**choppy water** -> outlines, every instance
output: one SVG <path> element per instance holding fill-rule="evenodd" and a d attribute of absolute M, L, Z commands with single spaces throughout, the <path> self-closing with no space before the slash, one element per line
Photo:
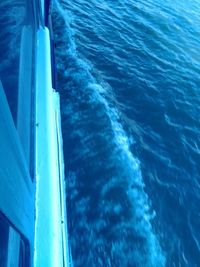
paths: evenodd
<path fill-rule="evenodd" d="M 199 16 L 200 8 L 198 1 L 184 0 L 180 1 L 158 0 L 123 0 L 111 1 L 61 0 L 59 5 L 54 3 L 53 14 L 53 25 L 55 33 L 58 89 L 61 95 L 63 135 L 68 199 L 68 212 L 70 239 L 75 267 L 81 266 L 88 267 L 141 267 L 178 267 L 183 266 L 200 267 L 200 259 L 200 122 L 199 118 L 200 110 L 200 20 Z"/>

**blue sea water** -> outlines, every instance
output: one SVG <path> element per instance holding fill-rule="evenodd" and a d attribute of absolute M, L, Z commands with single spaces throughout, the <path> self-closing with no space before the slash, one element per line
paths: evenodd
<path fill-rule="evenodd" d="M 67 187 L 67 196 L 69 231 L 74 266 L 93 267 L 200 267 L 200 261 L 200 91 L 200 3 L 196 0 L 164 0 L 123 0 L 111 1 L 62 0 L 53 4 L 53 25 L 56 44 L 57 86 L 61 96 L 62 124 Z"/>

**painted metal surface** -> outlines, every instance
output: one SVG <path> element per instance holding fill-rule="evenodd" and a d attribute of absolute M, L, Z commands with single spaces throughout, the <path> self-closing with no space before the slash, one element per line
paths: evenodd
<path fill-rule="evenodd" d="M 5 215 L 14 226 L 18 230 L 31 241 L 33 240 L 34 230 L 34 186 L 33 186 L 27 165 L 20 142 L 18 134 L 14 125 L 13 121 L 5 95 L 1 83 L 0 86 L 0 146 L 1 150 L 0 171 L 0 208 L 1 212 Z"/>
<path fill-rule="evenodd" d="M 36 33 L 35 22 L 24 25 L 21 36 L 19 79 L 17 128 L 14 124 L 12 116 L 1 83 L 0 87 L 0 146 L 1 150 L 0 171 L 0 210 L 12 226 L 28 241 L 30 248 L 30 266 L 39 267 L 65 267 L 70 266 L 71 258 L 69 254 L 69 248 L 67 230 L 67 224 L 65 187 L 64 164 L 62 150 L 62 141 L 59 96 L 53 88 L 55 85 L 55 75 L 53 81 L 51 76 L 55 74 L 55 63 L 53 55 L 52 39 L 48 28 L 44 27 L 45 15 L 45 9 L 50 5 L 49 1 L 38 0 L 33 3 L 36 11 L 35 21 L 39 21 L 39 27 Z M 18 255 L 13 241 L 13 247 L 9 247 L 9 255 Z M 30 162 L 34 167 L 34 172 L 30 176 Z M 34 138 L 30 137 L 33 132 Z"/>
<path fill-rule="evenodd" d="M 67 266 L 65 264 L 67 260 L 66 258 L 67 244 L 63 243 L 64 234 L 63 235 L 64 209 L 61 190 L 65 190 L 60 187 L 61 170 L 60 167 L 64 162 L 60 163 L 59 152 L 58 133 L 56 125 L 57 123 L 59 107 L 58 94 L 52 89 L 51 78 L 50 38 L 48 28 L 40 28 L 37 35 L 38 45 L 37 49 L 36 84 L 36 213 L 35 236 L 35 254 L 34 263 L 35 267 L 44 266 L 60 266 L 58 267 Z"/>
<path fill-rule="evenodd" d="M 34 128 L 33 124 L 34 114 L 34 97 L 35 93 L 33 92 L 34 84 L 34 72 L 33 67 L 35 52 L 33 48 L 35 44 L 34 35 L 34 28 L 29 25 L 25 25 L 22 30 L 21 39 L 20 56 L 19 77 L 18 100 L 17 125 L 17 129 L 21 142 L 28 166 L 33 165 L 32 169 L 34 165 L 33 163 L 34 159 L 33 155 L 34 151 L 33 146 L 33 132 Z M 33 170 L 31 173 L 33 177 Z"/>

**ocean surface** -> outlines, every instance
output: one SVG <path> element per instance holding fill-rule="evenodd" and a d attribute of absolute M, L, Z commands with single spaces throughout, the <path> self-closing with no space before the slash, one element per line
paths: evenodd
<path fill-rule="evenodd" d="M 200 2 L 196 0 L 118 0 L 114 1 L 108 0 L 62 0 L 53 4 L 53 24 L 56 46 L 57 88 L 61 95 L 62 125 L 67 188 L 68 221 L 71 249 L 75 267 L 200 267 L 200 15 Z"/>

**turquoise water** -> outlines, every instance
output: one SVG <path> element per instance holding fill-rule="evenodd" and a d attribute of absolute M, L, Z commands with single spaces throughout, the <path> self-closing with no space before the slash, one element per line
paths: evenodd
<path fill-rule="evenodd" d="M 200 266 L 200 126 L 199 116 L 200 112 L 200 20 L 199 16 L 200 8 L 198 1 L 128 0 L 109 1 L 63 0 L 58 4 L 54 4 L 53 13 L 53 23 L 56 45 L 57 77 L 58 89 L 61 95 L 62 122 L 67 188 L 67 195 L 70 241 L 75 266 L 94 267 L 92 266 L 105 267 L 161 267 Z"/>

